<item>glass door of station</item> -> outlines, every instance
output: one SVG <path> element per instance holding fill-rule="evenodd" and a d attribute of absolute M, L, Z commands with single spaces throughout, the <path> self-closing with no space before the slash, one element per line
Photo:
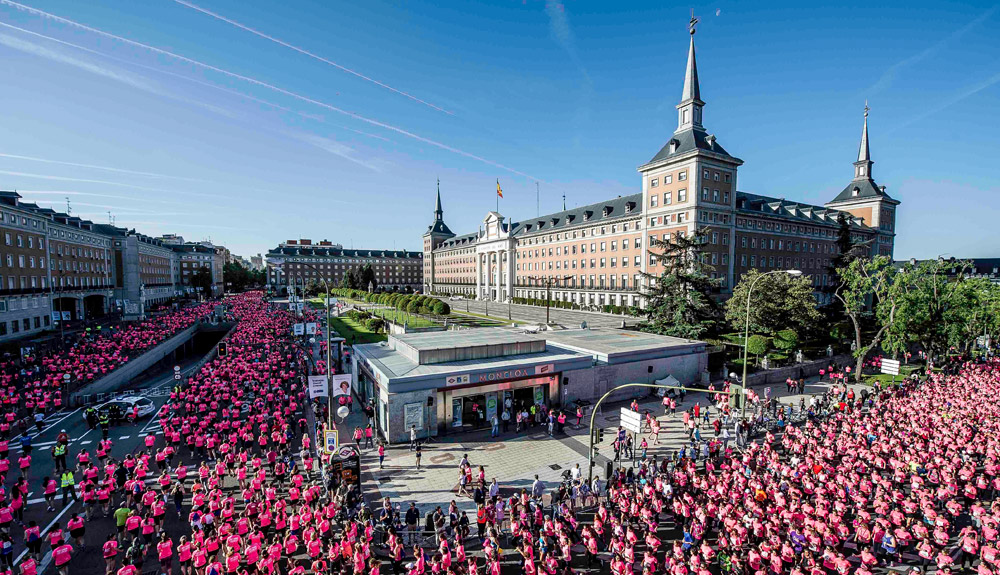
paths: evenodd
<path fill-rule="evenodd" d="M 452 414 L 451 427 L 455 429 L 463 429 L 470 430 L 490 428 L 492 418 L 495 414 L 499 420 L 509 401 L 511 408 L 511 422 L 515 419 L 517 410 L 530 411 L 531 405 L 548 405 L 548 384 L 469 395 L 452 398 Z"/>

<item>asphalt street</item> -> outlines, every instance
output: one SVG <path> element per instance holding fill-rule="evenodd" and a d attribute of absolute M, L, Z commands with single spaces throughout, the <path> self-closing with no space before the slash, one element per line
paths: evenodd
<path fill-rule="evenodd" d="M 640 322 L 639 318 L 626 317 L 602 313 L 550 308 L 550 321 L 568 328 L 578 327 L 585 321 L 590 327 L 621 327 L 623 319 L 627 325 L 634 325 Z M 440 296 L 440 299 L 447 302 L 452 309 L 458 312 L 470 312 L 482 315 L 488 315 L 499 320 L 506 320 L 508 316 L 508 304 L 504 303 L 462 299 L 453 301 Z M 510 304 L 510 319 L 535 324 L 545 324 L 546 309 L 542 307 Z"/>
<path fill-rule="evenodd" d="M 60 432 L 64 429 L 70 438 L 67 454 L 67 465 L 74 469 L 81 449 L 89 452 L 91 461 L 99 465 L 95 451 L 103 433 L 100 428 L 90 429 L 85 421 L 83 408 L 62 410 L 48 415 L 40 432 L 33 427 L 28 431 L 32 438 L 31 464 L 28 478 L 29 493 L 24 515 L 25 525 L 33 519 L 41 528 L 43 537 L 57 522 L 64 530 L 73 513 L 83 513 L 82 502 L 69 501 L 69 505 L 63 506 L 61 490 L 57 491 L 55 511 L 49 512 L 43 497 L 42 481 L 45 476 L 52 477 L 59 481 L 51 451 Z M 83 550 L 74 547 L 71 571 L 77 573 L 101 573 L 105 568 L 100 548 L 109 533 L 115 530 L 113 518 L 103 518 L 99 505 L 94 518 L 86 524 L 86 540 Z M 110 426 L 109 438 L 113 441 L 112 456 L 121 461 L 128 453 L 139 453 L 144 447 L 144 438 L 149 434 L 161 434 L 158 421 L 152 416 L 146 416 L 135 423 Z M 134 394 L 149 397 L 158 410 L 168 398 L 175 379 L 172 371 L 133 384 L 130 389 Z M 7 473 L 6 485 L 9 489 L 18 479 L 18 459 L 21 455 L 20 435 L 10 438 L 10 452 L 11 470 Z M 15 545 L 15 565 L 26 555 L 23 535 L 16 525 L 11 529 Z M 48 544 L 42 546 L 44 556 L 39 569 L 40 574 L 50 567 L 52 557 Z M 193 371 L 199 357 L 180 364 L 182 379 Z M 171 510 L 166 527 L 170 525 L 169 519 L 178 519 Z M 76 472 L 76 480 L 78 484 L 82 481 L 82 475 Z M 157 478 L 153 467 L 151 481 Z"/>

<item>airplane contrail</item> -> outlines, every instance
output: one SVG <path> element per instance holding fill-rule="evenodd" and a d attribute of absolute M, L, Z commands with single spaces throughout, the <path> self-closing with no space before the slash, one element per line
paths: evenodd
<path fill-rule="evenodd" d="M 436 110 L 451 115 L 455 115 L 450 111 L 428 102 L 413 95 L 393 87 L 314 53 L 257 30 L 231 19 L 184 0 L 172 0 L 176 3 L 231 25 L 272 42 L 324 63 L 395 93 Z"/>
<path fill-rule="evenodd" d="M 34 37 L 41 38 L 65 46 L 127 65 L 176 78 L 244 99 L 259 103 L 269 107 L 311 119 L 317 119 L 315 115 L 299 110 L 295 110 L 291 108 L 241 92 L 220 86 L 181 74 L 108 54 L 86 47 L 19 27 L 0 21 L 0 27 L 11 29 Z M 330 125 L 362 135 L 388 142 L 393 142 L 386 137 L 352 128 L 340 124 L 330 123 Z M 214 181 L 190 178 L 191 181 L 198 181 L 207 183 L 218 184 Z M 112 168 L 97 166 L 84 166 L 99 169 L 106 169 L 114 171 L 119 171 Z M 178 179 L 189 179 L 173 176 L 161 175 L 167 177 Z M 256 188 L 246 188 L 268 192 L 272 191 Z M 320 118 L 321 123 L 329 123 Z M 46 161 L 41 158 L 35 161 Z M 141 175 L 141 171 L 135 173 Z"/>
<path fill-rule="evenodd" d="M 152 172 L 146 172 L 106 166 L 55 160 L 30 156 L 11 154 L 0 152 L 0 158 L 5 158 L 60 165 L 86 168 L 124 174 L 142 176 L 154 178 L 163 178 L 194 182 L 215 183 L 207 180 L 196 178 L 169 175 Z"/>
<path fill-rule="evenodd" d="M 537 181 L 545 181 L 539 178 L 480 156 L 419 135 L 404 129 L 379 121 L 285 89 L 254 78 L 243 75 L 159 48 L 123 37 L 10 0 L 0 0 L 0 4 L 5 4 L 29 13 L 61 23 L 158 54 L 165 56 L 273 91 L 301 101 L 306 102 L 381 128 L 392 131 L 421 142 L 498 168 L 517 175 Z"/>

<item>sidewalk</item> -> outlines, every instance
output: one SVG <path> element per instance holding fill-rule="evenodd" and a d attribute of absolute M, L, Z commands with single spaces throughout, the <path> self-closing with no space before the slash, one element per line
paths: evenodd
<path fill-rule="evenodd" d="M 437 437 L 435 442 L 424 445 L 421 470 L 415 469 L 415 454 L 404 445 L 394 446 L 386 452 L 385 469 L 379 470 L 376 449 L 362 450 L 362 468 L 366 493 L 373 493 L 368 480 L 372 481 L 378 495 L 390 497 L 393 503 L 416 502 L 422 513 L 439 505 L 445 508 L 453 500 L 465 511 L 476 511 L 471 497 L 457 497 L 458 463 L 466 453 L 476 473 L 480 465 L 484 465 L 487 483 L 495 477 L 503 491 L 530 489 L 536 475 L 545 483 L 547 491 L 559 485 L 562 473 L 578 464 L 586 477 L 589 445 L 589 410 L 578 427 L 574 417 L 570 418 L 564 433 L 550 439 L 545 426 L 537 426 L 517 434 L 510 432 L 491 438 L 489 429 Z M 659 396 L 648 396 L 639 401 L 640 412 L 649 411 L 662 423 L 659 442 L 649 446 L 647 456 L 662 458 L 689 442 L 683 426 L 682 412 L 700 402 L 703 409 L 708 403 L 707 392 L 690 392 L 672 417 L 664 415 Z M 593 474 L 604 478 L 606 461 L 613 456 L 611 441 L 619 423 L 620 407 L 628 407 L 628 401 L 602 405 L 602 413 L 595 418 L 595 427 L 606 428 L 605 441 L 599 446 L 601 458 Z M 829 379 L 819 383 L 815 377 L 806 381 L 806 394 L 788 394 L 784 385 L 771 387 L 771 397 L 797 404 L 800 398 L 826 392 L 830 385 Z M 353 432 L 353 423 L 350 416 L 346 423 Z M 754 390 L 763 397 L 763 385 Z M 704 439 L 714 436 L 710 427 Z M 360 417 L 364 426 L 364 415 L 360 413 L 351 415 Z"/>

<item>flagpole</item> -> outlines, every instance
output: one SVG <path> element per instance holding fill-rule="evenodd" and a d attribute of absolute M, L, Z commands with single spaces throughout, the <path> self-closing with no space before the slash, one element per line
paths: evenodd
<path fill-rule="evenodd" d="M 497 188 L 498 190 L 496 196 L 497 207 L 496 210 L 498 214 L 499 212 L 499 204 L 500 194 L 499 192 L 500 188 L 499 183 L 497 178 Z"/>

